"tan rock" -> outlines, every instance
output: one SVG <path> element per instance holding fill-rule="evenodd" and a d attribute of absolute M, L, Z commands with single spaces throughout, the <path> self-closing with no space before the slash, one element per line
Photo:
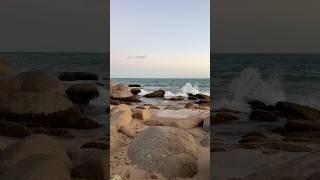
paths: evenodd
<path fill-rule="evenodd" d="M 125 105 L 126 104 L 122 104 L 117 106 L 116 106 L 111 110 L 110 115 L 110 125 L 116 127 L 117 130 L 119 130 L 121 126 L 125 126 L 123 127 L 129 126 L 132 120 L 132 112 L 129 106 Z"/>
<path fill-rule="evenodd" d="M 16 74 L 16 69 L 14 65 L 10 64 L 8 60 L 5 57 L 1 56 L 0 57 L 0 77 L 4 77 L 7 78 L 5 77 L 15 76 Z"/>
<path fill-rule="evenodd" d="M 133 117 L 136 118 L 143 120 L 146 120 L 151 118 L 151 112 L 149 110 L 145 109 L 135 109 L 134 112 Z"/>

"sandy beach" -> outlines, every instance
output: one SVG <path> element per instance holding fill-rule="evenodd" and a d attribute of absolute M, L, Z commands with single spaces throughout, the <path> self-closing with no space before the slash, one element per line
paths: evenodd
<path fill-rule="evenodd" d="M 144 87 L 129 87 L 130 85 L 110 81 L 110 88 L 111 103 L 110 110 L 110 137 L 111 141 L 110 146 L 110 170 L 111 176 L 118 175 L 127 180 L 146 179 L 210 179 L 210 155 L 209 148 L 210 144 L 209 137 L 210 132 L 209 111 L 210 97 L 203 95 L 191 95 L 188 97 L 171 97 L 170 100 L 164 97 L 164 91 L 158 90 L 142 95 L 138 95 Z M 155 99 L 154 104 L 146 104 L 143 98 Z M 167 103 L 159 103 L 162 101 L 167 101 Z"/>

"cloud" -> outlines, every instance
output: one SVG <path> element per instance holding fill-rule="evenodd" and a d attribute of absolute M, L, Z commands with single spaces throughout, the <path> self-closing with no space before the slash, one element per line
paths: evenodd
<path fill-rule="evenodd" d="M 147 57 L 147 55 L 139 55 L 135 56 L 129 56 L 125 59 L 146 59 Z"/>

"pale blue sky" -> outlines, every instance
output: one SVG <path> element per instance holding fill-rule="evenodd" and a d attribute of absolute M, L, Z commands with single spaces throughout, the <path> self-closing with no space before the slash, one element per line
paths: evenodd
<path fill-rule="evenodd" d="M 111 53 L 111 77 L 162 77 L 181 78 L 185 77 L 194 78 L 206 78 L 210 76 L 210 0 L 111 0 L 110 15 L 111 42 L 110 43 Z"/>

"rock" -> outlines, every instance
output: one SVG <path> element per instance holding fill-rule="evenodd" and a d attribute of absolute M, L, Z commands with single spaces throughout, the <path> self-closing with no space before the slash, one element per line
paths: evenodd
<path fill-rule="evenodd" d="M 100 142 L 89 142 L 84 144 L 80 147 L 83 148 L 93 148 L 98 149 L 105 150 L 109 148 L 107 144 Z"/>
<path fill-rule="evenodd" d="M 55 136 L 59 138 L 66 139 L 74 138 L 73 134 L 68 130 L 66 129 L 49 128 L 40 127 L 32 127 L 31 129 L 32 133 L 37 134 L 45 134 L 51 136 Z"/>
<path fill-rule="evenodd" d="M 320 120 L 320 111 L 314 108 L 308 106 L 300 105 L 295 103 L 287 102 L 277 102 L 275 107 L 276 109 L 277 110 L 284 113 L 289 119 L 303 119 L 316 121 Z"/>
<path fill-rule="evenodd" d="M 236 110 L 234 110 L 223 108 L 218 109 L 213 111 L 219 113 L 221 112 L 226 113 L 237 114 L 241 114 L 241 112 Z"/>
<path fill-rule="evenodd" d="M 290 120 L 286 122 L 285 127 L 286 131 L 289 132 L 300 132 L 315 131 L 319 131 L 320 129 L 320 125 L 318 123 L 310 121 L 296 120 Z"/>
<path fill-rule="evenodd" d="M 21 83 L 21 87 L 24 92 L 48 92 L 56 94 L 63 96 L 65 95 L 64 86 L 60 80 L 54 75 L 48 72 L 42 71 L 29 71 L 19 74 L 18 76 Z"/>
<path fill-rule="evenodd" d="M 205 118 L 203 122 L 203 130 L 207 132 L 210 132 L 210 127 L 211 123 L 210 120 L 210 116 L 209 116 Z"/>
<path fill-rule="evenodd" d="M 188 100 L 198 100 L 198 97 L 197 96 L 192 94 L 188 94 Z"/>
<path fill-rule="evenodd" d="M 192 136 L 186 132 L 182 130 L 176 128 L 170 127 L 150 127 L 145 130 L 139 134 L 136 138 L 131 141 L 128 148 L 128 156 L 133 163 L 138 165 L 142 169 L 150 171 L 154 171 L 160 173 L 164 176 L 169 178 L 180 177 L 193 177 L 197 172 L 197 146 Z"/>
<path fill-rule="evenodd" d="M 216 115 L 211 118 L 213 118 L 212 121 L 213 124 L 221 123 L 225 123 L 233 121 L 240 119 L 238 116 L 233 115 L 229 113 L 217 113 Z"/>
<path fill-rule="evenodd" d="M 129 87 L 136 87 L 140 88 L 142 86 L 138 84 L 129 84 Z"/>
<path fill-rule="evenodd" d="M 276 143 L 267 143 L 263 145 L 263 147 L 275 150 L 291 152 L 311 152 L 314 151 L 310 148 L 304 145 L 293 144 L 285 143 L 280 143 L 274 142 Z"/>
<path fill-rule="evenodd" d="M 95 84 L 91 83 L 83 83 L 81 84 L 77 84 L 72 86 L 66 90 L 66 93 L 71 101 L 74 103 L 81 104 L 88 104 L 90 100 L 91 100 L 99 96 L 99 93 Z"/>
<path fill-rule="evenodd" d="M 149 98 L 163 98 L 165 94 L 165 91 L 163 90 L 157 90 L 159 91 L 155 91 L 151 93 L 144 95 L 144 97 Z"/>
<path fill-rule="evenodd" d="M 306 180 L 319 180 L 320 178 L 320 171 L 318 171 L 316 172 L 311 174 Z"/>
<path fill-rule="evenodd" d="M 103 125 L 95 121 L 88 118 L 77 118 L 73 120 L 68 123 L 69 126 L 73 128 L 82 129 L 92 129 L 97 128 L 102 126 Z"/>
<path fill-rule="evenodd" d="M 0 123 L 0 134 L 1 136 L 10 137 L 23 138 L 27 136 L 31 135 L 31 130 L 25 126 L 21 124 L 12 122 L 6 121 L 1 120 Z"/>
<path fill-rule="evenodd" d="M 117 150 L 122 144 L 123 143 L 118 132 L 117 128 L 114 126 L 110 126 L 110 154 L 114 154 L 112 153 L 117 152 Z"/>
<path fill-rule="evenodd" d="M 200 125 L 204 120 L 203 118 L 195 116 L 191 116 L 184 118 L 176 118 L 160 117 L 154 116 L 149 120 L 144 122 L 145 125 L 154 126 L 169 126 L 184 129 L 186 130 L 191 129 Z"/>
<path fill-rule="evenodd" d="M 85 178 L 83 179 L 92 180 L 104 180 L 110 177 L 107 173 L 108 170 L 106 166 L 109 161 L 108 160 L 109 154 L 107 151 L 90 149 L 82 149 L 80 150 L 69 151 L 68 153 L 75 165 L 75 167 L 72 171 L 72 177 Z"/>
<path fill-rule="evenodd" d="M 1 56 L 0 57 L 0 76 L 1 80 L 3 78 L 11 77 L 16 75 L 16 69 L 14 65 L 10 64 L 8 60 L 5 57 Z"/>
<path fill-rule="evenodd" d="M 110 94 L 111 99 L 118 99 L 127 98 L 133 96 L 127 84 L 113 84 L 115 83 L 111 81 L 110 84 L 111 91 Z"/>
<path fill-rule="evenodd" d="M 137 95 L 141 92 L 140 88 L 133 88 L 132 87 L 131 92 L 133 95 Z"/>
<path fill-rule="evenodd" d="M 130 138 L 134 138 L 136 135 L 135 131 L 127 127 L 121 127 L 119 130 L 121 133 L 129 137 Z"/>
<path fill-rule="evenodd" d="M 99 80 L 99 78 L 97 74 L 86 72 L 64 72 L 59 75 L 59 79 L 63 81 L 68 81 L 85 80 Z"/>
<path fill-rule="evenodd" d="M 254 136 L 257 137 L 262 137 L 266 138 L 266 136 L 262 131 L 254 130 L 252 131 L 250 131 L 243 136 L 244 137 Z"/>
<path fill-rule="evenodd" d="M 136 118 L 143 120 L 146 120 L 151 118 L 151 112 L 149 110 L 145 109 L 135 109 L 134 112 L 133 117 Z"/>
<path fill-rule="evenodd" d="M 261 110 L 255 110 L 251 113 L 249 118 L 252 120 L 259 121 L 270 122 L 274 122 L 279 121 L 279 118 L 272 113 L 272 112 Z"/>
<path fill-rule="evenodd" d="M 266 110 L 267 108 L 266 104 L 261 101 L 256 100 L 252 100 L 247 102 L 251 107 L 252 110 L 259 110 L 257 109 L 262 110 Z"/>
<path fill-rule="evenodd" d="M 21 84 L 20 80 L 16 77 L 11 77 L 9 78 L 8 78 L 0 80 L 0 95 L 7 96 L 5 97 L 13 95 L 17 93 L 22 92 Z"/>
<path fill-rule="evenodd" d="M 3 180 L 71 180 L 71 177 L 69 172 L 66 166 L 63 161 L 59 161 L 61 160 L 55 156 L 51 154 L 36 154 L 25 158 L 15 164 L 9 169 L 0 175 L 0 179 Z"/>
<path fill-rule="evenodd" d="M 172 97 L 168 100 L 175 101 L 183 101 L 185 97 L 183 96 L 175 96 L 177 97 Z"/>
<path fill-rule="evenodd" d="M 122 104 L 117 106 L 116 106 L 111 110 L 110 117 L 110 125 L 116 127 L 117 130 L 119 130 L 121 126 L 125 127 L 129 126 L 132 120 L 132 112 L 129 106 Z"/>
<path fill-rule="evenodd" d="M 33 155 L 40 154 L 54 155 L 57 160 L 61 160 L 68 168 L 69 169 L 73 168 L 73 164 L 71 160 L 69 158 L 61 145 L 54 139 L 46 135 L 38 134 L 34 134 L 17 141 L 13 144 L 4 149 L 0 156 L 0 158 L 1 166 L 4 167 L 9 168 L 23 159 Z"/>

